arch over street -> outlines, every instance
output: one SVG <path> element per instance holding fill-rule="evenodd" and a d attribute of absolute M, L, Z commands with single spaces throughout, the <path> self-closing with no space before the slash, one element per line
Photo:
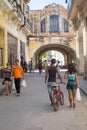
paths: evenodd
<path fill-rule="evenodd" d="M 42 56 L 45 52 L 50 51 L 52 50 L 57 51 L 63 54 L 64 58 L 65 65 L 66 65 L 71 62 L 74 61 L 76 61 L 76 54 L 75 50 L 71 47 L 64 44 L 60 44 L 56 43 L 52 44 L 53 43 L 49 44 L 45 44 L 41 45 L 37 48 L 35 50 L 33 53 L 32 58 L 33 58 L 35 62 L 35 67 L 37 64 L 39 59 L 42 59 Z"/>

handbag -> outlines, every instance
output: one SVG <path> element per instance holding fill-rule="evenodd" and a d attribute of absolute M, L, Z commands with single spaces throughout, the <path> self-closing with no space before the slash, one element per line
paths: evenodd
<path fill-rule="evenodd" d="M 21 82 L 21 87 L 27 87 L 25 79 L 22 79 Z"/>
<path fill-rule="evenodd" d="M 81 101 L 81 97 L 80 90 L 81 89 L 77 88 L 76 96 L 76 100 L 79 101 Z"/>
<path fill-rule="evenodd" d="M 14 78 L 12 78 L 12 89 L 15 90 L 15 87 Z"/>

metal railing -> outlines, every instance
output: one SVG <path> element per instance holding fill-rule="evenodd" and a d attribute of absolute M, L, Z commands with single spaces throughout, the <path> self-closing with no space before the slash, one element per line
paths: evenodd
<path fill-rule="evenodd" d="M 25 15 L 21 8 L 21 7 L 17 2 L 16 0 L 8 0 L 8 1 L 11 5 L 13 8 L 13 10 L 17 12 L 19 17 L 22 19 L 20 20 L 24 23 L 20 26 L 22 27 L 27 26 L 28 29 L 31 30 L 31 26 L 29 20 Z"/>

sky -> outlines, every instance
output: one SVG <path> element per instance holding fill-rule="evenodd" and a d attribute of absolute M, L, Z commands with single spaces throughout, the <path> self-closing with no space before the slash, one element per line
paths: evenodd
<path fill-rule="evenodd" d="M 67 3 L 66 5 L 65 0 L 31 0 L 29 4 L 30 8 L 30 10 L 37 10 L 42 9 L 46 6 L 50 4 L 54 3 L 64 6 L 66 9 L 67 7 Z"/>

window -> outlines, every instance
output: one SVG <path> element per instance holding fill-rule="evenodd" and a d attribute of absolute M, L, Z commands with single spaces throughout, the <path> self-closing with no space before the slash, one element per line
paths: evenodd
<path fill-rule="evenodd" d="M 46 31 L 46 25 L 45 20 L 44 18 L 41 22 L 41 33 L 45 33 Z"/>
<path fill-rule="evenodd" d="M 64 21 L 64 30 L 65 34 L 67 32 L 69 32 L 69 23 L 65 18 Z"/>
<path fill-rule="evenodd" d="M 50 33 L 55 33 L 59 32 L 59 16 L 57 15 L 51 15 L 50 18 Z"/>

